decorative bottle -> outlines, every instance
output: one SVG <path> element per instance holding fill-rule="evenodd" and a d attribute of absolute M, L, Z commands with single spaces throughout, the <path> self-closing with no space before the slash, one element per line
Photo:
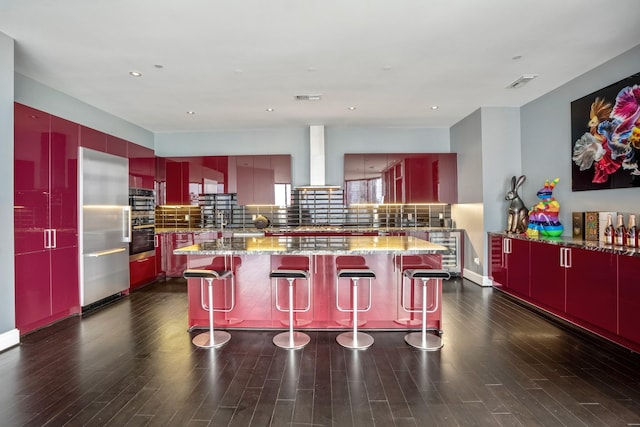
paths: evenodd
<path fill-rule="evenodd" d="M 614 243 L 615 229 L 612 224 L 612 215 L 608 213 L 607 218 L 607 224 L 605 228 L 604 229 L 604 243 L 611 245 Z"/>
<path fill-rule="evenodd" d="M 622 246 L 626 246 L 627 235 L 627 231 L 623 221 L 623 215 L 618 213 L 617 220 L 617 224 L 615 230 L 615 245 Z"/>
<path fill-rule="evenodd" d="M 638 231 L 636 225 L 636 220 L 635 215 L 629 215 L 629 223 L 627 231 L 627 246 L 638 248 Z"/>

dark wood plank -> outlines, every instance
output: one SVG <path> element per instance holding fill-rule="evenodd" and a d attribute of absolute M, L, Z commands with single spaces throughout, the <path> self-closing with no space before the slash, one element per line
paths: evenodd
<path fill-rule="evenodd" d="M 492 289 L 482 288 L 458 278 L 445 282 L 443 289 L 443 349 L 425 353 L 404 344 L 405 331 L 371 331 L 375 344 L 364 352 L 345 349 L 335 342 L 337 331 L 308 331 L 312 341 L 302 350 L 290 351 L 276 348 L 271 340 L 278 331 L 231 330 L 232 340 L 224 347 L 213 350 L 194 348 L 190 339 L 200 331 L 186 331 L 186 293 L 182 278 L 147 286 L 118 301 L 82 317 L 70 318 L 23 337 L 21 346 L 0 353 L 0 417 L 2 425 L 19 426 L 65 425 L 198 426 L 212 425 L 291 426 L 339 426 L 370 425 L 399 426 L 604 426 L 640 424 L 640 356 L 545 316 Z"/>

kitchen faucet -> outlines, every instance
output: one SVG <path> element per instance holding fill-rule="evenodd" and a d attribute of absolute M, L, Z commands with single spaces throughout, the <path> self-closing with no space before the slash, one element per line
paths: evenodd
<path fill-rule="evenodd" d="M 225 220 L 225 212 L 221 210 L 218 210 L 216 213 L 217 219 L 217 223 L 219 226 L 221 231 L 223 230 L 225 225 L 227 224 Z"/>

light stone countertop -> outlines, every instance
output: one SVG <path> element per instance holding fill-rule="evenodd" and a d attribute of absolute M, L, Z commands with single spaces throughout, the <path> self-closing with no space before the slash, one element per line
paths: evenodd
<path fill-rule="evenodd" d="M 269 237 L 240 237 L 222 238 L 173 250 L 175 255 L 232 255 L 255 254 L 282 255 L 354 255 L 387 254 L 399 255 L 416 254 L 447 254 L 450 250 L 444 246 L 409 236 L 273 236 Z"/>

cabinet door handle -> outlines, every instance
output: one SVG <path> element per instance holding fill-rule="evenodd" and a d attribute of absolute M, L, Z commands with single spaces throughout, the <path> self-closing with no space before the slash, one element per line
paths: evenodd
<path fill-rule="evenodd" d="M 560 265 L 561 267 L 565 267 L 565 248 L 560 248 Z"/>
<path fill-rule="evenodd" d="M 154 235 L 154 248 L 157 248 L 158 246 L 158 235 Z"/>
<path fill-rule="evenodd" d="M 44 248 L 50 248 L 49 241 L 49 229 L 44 229 L 43 232 L 43 242 Z"/>
<path fill-rule="evenodd" d="M 51 229 L 52 241 L 51 248 L 57 248 L 57 229 Z"/>
<path fill-rule="evenodd" d="M 572 266 L 572 262 L 571 249 L 569 248 L 565 248 L 565 267 L 567 268 L 571 268 Z"/>
<path fill-rule="evenodd" d="M 124 206 L 123 209 L 123 214 L 124 212 L 123 219 L 122 232 L 123 242 L 131 242 L 132 238 L 131 233 L 132 233 L 131 228 L 131 206 Z"/>

